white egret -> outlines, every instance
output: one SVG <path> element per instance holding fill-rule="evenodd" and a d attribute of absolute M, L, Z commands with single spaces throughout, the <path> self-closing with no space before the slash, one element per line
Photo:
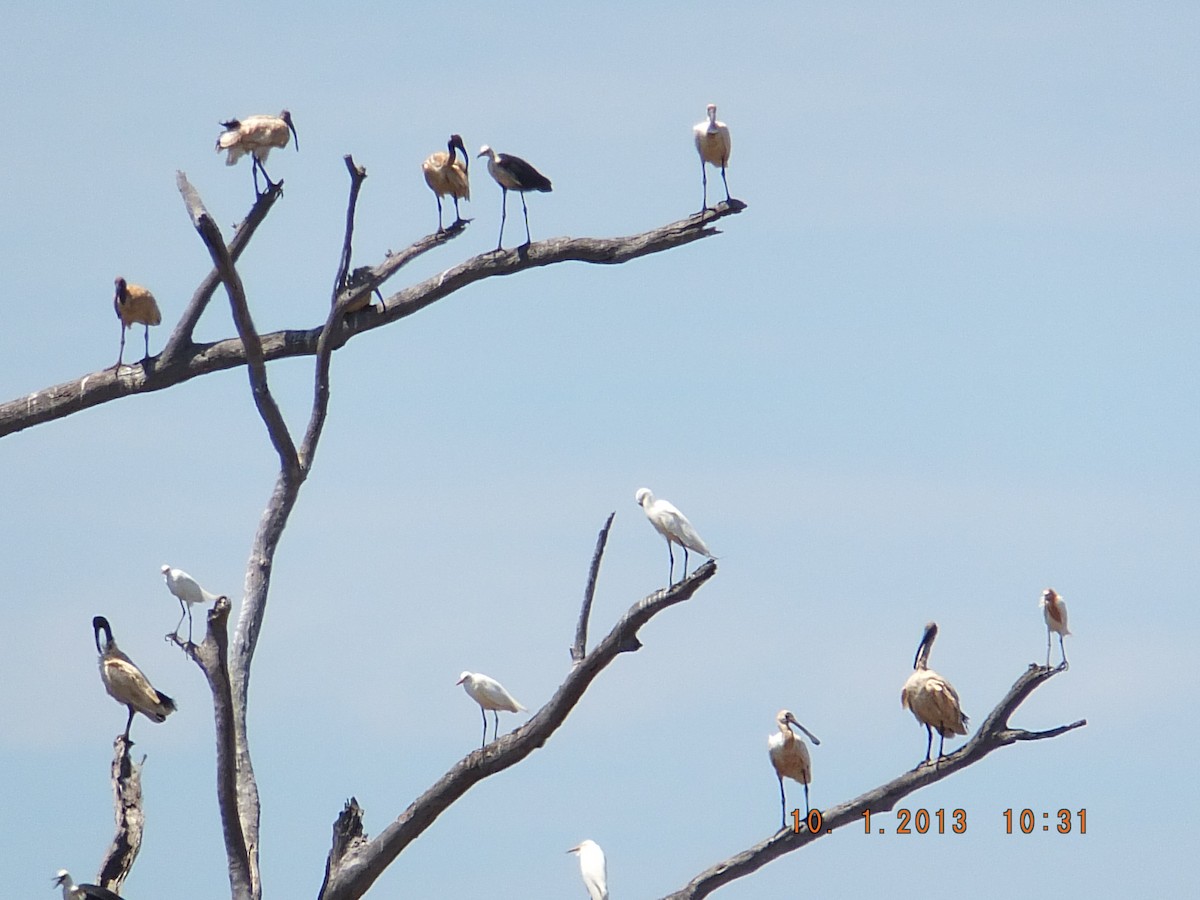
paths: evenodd
<path fill-rule="evenodd" d="M 176 637 L 185 616 L 188 620 L 189 626 L 188 644 L 192 643 L 192 605 L 205 605 L 218 599 L 220 595 L 216 595 L 204 589 L 194 578 L 184 571 L 165 564 L 160 568 L 170 593 L 179 600 L 181 607 L 181 617 L 173 633 Z"/>
<path fill-rule="evenodd" d="M 54 883 L 62 888 L 63 900 L 123 900 L 120 896 L 105 888 L 92 884 L 75 884 L 67 870 L 63 869 L 58 872 Z"/>
<path fill-rule="evenodd" d="M 148 344 L 148 327 L 161 324 L 161 314 L 153 294 L 146 288 L 136 284 L 128 284 L 124 277 L 116 277 L 115 282 L 114 310 L 120 322 L 120 344 L 118 361 L 113 368 L 119 368 L 122 362 L 126 330 L 131 328 L 136 323 L 144 325 L 145 354 L 143 361 L 149 357 Z"/>
<path fill-rule="evenodd" d="M 216 144 L 216 152 L 227 151 L 226 165 L 234 165 L 245 153 L 252 156 L 252 170 L 256 197 L 260 194 L 257 179 L 258 171 L 262 171 L 269 191 L 278 186 L 270 180 L 265 168 L 265 163 L 271 149 L 287 147 L 290 136 L 295 138 L 295 147 L 298 152 L 298 137 L 289 111 L 284 108 L 278 116 L 266 115 L 253 115 L 241 120 L 234 119 L 219 124 L 226 130 L 219 135 Z"/>
<path fill-rule="evenodd" d="M 665 499 L 656 499 L 649 489 L 644 487 L 637 490 L 635 500 L 643 509 L 647 517 L 655 529 L 667 540 L 669 552 L 669 587 L 673 582 L 673 553 L 672 544 L 679 544 L 684 550 L 684 566 L 683 579 L 687 578 L 687 553 L 690 549 L 711 559 L 713 555 L 687 518 L 675 506 Z"/>
<path fill-rule="evenodd" d="M 456 683 L 462 685 L 469 696 L 480 705 L 483 719 L 483 737 L 481 748 L 486 746 L 486 710 L 493 711 L 495 724 L 494 739 L 498 739 L 498 711 L 518 712 L 527 710 L 500 683 L 486 675 L 464 671 Z"/>
<path fill-rule="evenodd" d="M 589 895 L 589 900 L 608 900 L 606 861 L 604 853 L 600 846 L 589 838 L 566 852 L 577 854 L 580 864 L 581 874 Z"/>
<path fill-rule="evenodd" d="M 785 776 L 804 785 L 806 805 L 806 816 L 810 810 L 808 787 L 812 777 L 812 770 L 810 754 L 805 744 L 791 729 L 792 724 L 806 735 L 816 746 L 821 742 L 796 719 L 791 711 L 782 710 L 775 716 L 779 731 L 769 736 L 768 745 L 769 757 L 779 780 L 781 803 L 781 828 L 787 828 L 787 813 L 785 792 L 783 782 Z"/>
<path fill-rule="evenodd" d="M 1047 657 L 1046 668 L 1050 667 L 1051 641 L 1051 633 L 1058 633 L 1062 655 L 1061 668 L 1065 670 L 1069 667 L 1065 654 L 1065 647 L 1063 643 L 1063 637 L 1072 633 L 1068 630 L 1067 607 L 1061 596 L 1055 590 L 1048 588 L 1042 592 L 1040 604 L 1047 627 Z"/>
<path fill-rule="evenodd" d="M 519 192 L 521 197 L 527 235 L 526 245 L 531 243 L 526 202 L 523 194 L 529 191 L 550 192 L 552 188 L 551 181 L 535 169 L 531 164 L 520 158 L 506 153 L 498 153 L 485 144 L 478 153 L 479 157 L 488 156 L 488 172 L 502 188 L 502 218 L 497 250 L 501 250 L 506 213 L 507 192 L 511 190 Z"/>
<path fill-rule="evenodd" d="M 710 164 L 720 169 L 726 192 L 726 202 L 731 200 L 726 178 L 726 171 L 731 151 L 731 138 L 729 128 L 722 122 L 716 121 L 716 104 L 707 104 L 707 120 L 694 126 L 693 130 L 695 145 L 701 160 L 703 196 L 702 212 L 707 209 L 707 183 L 706 164 Z"/>
<path fill-rule="evenodd" d="M 104 616 L 96 616 L 93 620 L 94 635 L 97 649 L 100 654 L 99 666 L 102 679 L 106 690 L 114 699 L 128 707 L 129 713 L 124 735 L 127 740 L 135 712 L 139 712 L 154 721 L 161 723 L 176 709 L 175 702 L 170 697 L 155 689 L 145 675 L 118 647 L 112 635 L 110 624 Z M 103 630 L 104 636 L 103 643 L 100 636 Z"/>
<path fill-rule="evenodd" d="M 968 716 L 962 712 L 958 694 L 951 684 L 927 666 L 928 657 L 938 630 L 936 623 L 930 622 L 926 627 L 914 661 L 914 670 L 906 681 L 901 694 L 902 708 L 909 708 L 916 719 L 926 727 L 928 736 L 926 755 L 922 763 L 930 763 L 932 729 L 937 729 L 940 735 L 939 760 L 944 756 L 944 736 L 955 734 L 963 735 L 967 733 Z"/>
<path fill-rule="evenodd" d="M 446 151 L 438 151 L 430 155 L 422 165 L 425 182 L 435 194 L 437 202 L 439 219 L 438 232 L 444 231 L 442 223 L 442 196 L 449 196 L 453 198 L 456 216 L 452 228 L 464 222 L 459 211 L 459 199 L 470 200 L 469 167 L 469 159 L 461 136 L 453 133 L 449 139 Z M 463 160 L 460 164 L 456 158 L 456 150 L 461 151 Z"/>

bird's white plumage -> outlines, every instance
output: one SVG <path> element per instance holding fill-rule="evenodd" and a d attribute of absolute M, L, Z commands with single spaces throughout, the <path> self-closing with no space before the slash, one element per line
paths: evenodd
<path fill-rule="evenodd" d="M 183 570 L 164 564 L 161 569 L 166 584 L 170 592 L 183 603 L 190 605 L 207 604 L 216 600 L 218 596 L 206 590 L 191 576 Z"/>
<path fill-rule="evenodd" d="M 729 129 L 725 123 L 716 120 L 716 104 L 707 104 L 707 119 L 695 125 L 693 129 L 695 146 L 703 161 L 720 168 L 727 168 L 731 150 L 731 137 Z"/>
<path fill-rule="evenodd" d="M 61 887 L 63 900 L 123 900 L 117 894 L 99 886 L 90 884 L 75 884 L 68 871 L 63 869 L 58 871 L 55 880 L 55 884 Z"/>
<path fill-rule="evenodd" d="M 635 495 L 636 502 L 641 506 L 652 525 L 670 543 L 674 543 L 710 558 L 713 554 L 687 518 L 675 506 L 665 499 L 656 499 L 648 488 L 640 488 Z"/>
<path fill-rule="evenodd" d="M 287 147 L 293 127 L 289 113 L 285 110 L 279 115 L 253 115 L 233 122 L 231 127 L 219 135 L 217 142 L 217 151 L 227 150 L 226 165 L 233 165 L 245 154 L 252 153 L 260 163 L 265 163 L 271 149 Z"/>
<path fill-rule="evenodd" d="M 792 731 L 790 726 L 795 725 L 816 744 L 820 742 L 798 722 L 790 711 L 781 710 L 775 719 L 779 730 L 770 735 L 768 741 L 768 754 L 776 773 L 781 779 L 786 777 L 806 785 L 811 782 L 812 773 L 810 753 L 803 741 Z"/>
<path fill-rule="evenodd" d="M 1042 594 L 1040 604 L 1046 625 L 1050 631 L 1063 635 L 1071 634 L 1068 628 L 1067 607 L 1061 596 L 1052 589 L 1045 589 Z"/>
<path fill-rule="evenodd" d="M 589 895 L 590 900 L 608 900 L 606 860 L 603 850 L 596 842 L 589 839 L 583 841 L 578 845 L 567 852 L 574 853 L 578 856 L 582 878 Z"/>
<path fill-rule="evenodd" d="M 515 712 L 527 710 L 499 682 L 486 675 L 464 671 L 456 684 L 462 684 L 468 695 L 478 703 L 482 709 Z"/>

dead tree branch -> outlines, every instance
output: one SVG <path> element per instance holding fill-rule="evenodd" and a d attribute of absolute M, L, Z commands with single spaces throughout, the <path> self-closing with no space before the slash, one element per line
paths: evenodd
<path fill-rule="evenodd" d="M 131 759 L 130 750 L 133 742 L 122 733 L 114 740 L 114 756 L 111 768 L 111 778 L 114 794 L 115 834 L 109 850 L 101 864 L 96 881 L 101 886 L 118 894 L 139 853 L 142 841 L 144 821 L 140 775 L 143 762 L 138 764 Z"/>
<path fill-rule="evenodd" d="M 332 334 L 334 351 L 356 336 L 406 317 L 468 285 L 497 275 L 509 275 L 532 268 L 572 261 L 600 264 L 619 264 L 649 254 L 665 251 L 719 233 L 714 224 L 718 219 L 741 212 L 746 206 L 737 201 L 640 234 L 615 238 L 555 238 L 510 251 L 492 251 L 473 258 L 389 297 L 384 311 L 369 308 L 344 317 Z M 123 367 L 120 372 L 107 368 L 0 404 L 0 437 L 123 397 L 166 389 L 197 377 L 247 364 L 247 352 L 242 339 L 232 338 L 205 344 L 190 344 L 173 359 L 160 354 L 143 365 Z M 285 330 L 260 336 L 264 361 L 316 354 L 321 327 L 304 330 Z M 407 251 L 390 256 L 373 269 L 377 278 L 364 289 L 371 289 L 392 276 L 401 265 L 462 233 L 460 229 L 422 238 Z"/>
<path fill-rule="evenodd" d="M 695 877 L 682 889 L 666 896 L 663 900 L 700 900 L 724 885 L 752 873 L 769 862 L 845 825 L 862 823 L 864 810 L 873 814 L 892 810 L 902 798 L 977 762 L 994 750 L 1017 741 L 1047 739 L 1086 725 L 1086 719 L 1039 733 L 1008 728 L 1008 719 L 1033 690 L 1061 671 L 1032 664 L 987 717 L 973 738 L 957 751 L 935 764 L 925 764 L 851 800 L 823 811 L 822 830 L 814 834 L 803 828 L 798 833 L 790 829 L 781 830 L 770 838 L 709 868 Z"/>
<path fill-rule="evenodd" d="M 616 514 L 614 510 L 609 516 L 599 534 L 591 564 L 583 602 L 577 626 L 575 641 L 571 649 L 571 658 L 576 664 L 585 658 L 588 624 L 600 565 L 613 519 Z"/>
<path fill-rule="evenodd" d="M 545 742 L 560 727 L 595 678 L 621 653 L 640 646 L 636 634 L 652 617 L 673 605 L 689 600 L 717 571 L 716 563 L 710 560 L 686 579 L 666 590 L 660 590 L 633 604 L 612 629 L 582 660 L 578 660 L 553 696 L 522 726 L 463 758 L 374 839 L 369 841 L 362 837 L 361 811 L 356 802 L 348 805 L 339 818 L 319 900 L 353 900 L 362 896 L 395 858 L 473 785 L 522 761 Z M 345 839 L 345 835 L 360 835 L 359 840 Z"/>

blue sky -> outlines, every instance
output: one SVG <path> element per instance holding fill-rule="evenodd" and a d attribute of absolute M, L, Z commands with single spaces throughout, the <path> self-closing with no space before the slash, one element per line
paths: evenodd
<path fill-rule="evenodd" d="M 1038 690 L 1013 721 L 1036 730 L 1087 717 L 1087 729 L 1009 749 L 910 798 L 910 808 L 968 810 L 965 835 L 869 835 L 847 828 L 719 892 L 725 898 L 892 891 L 926 895 L 1182 896 L 1193 839 L 1197 613 L 1197 280 L 1199 13 L 1192 4 L 791 4 L 433 5 L 341 4 L 326 11 L 272 2 L 181 11 L 150 4 L 6 11 L 1 97 L 0 252 L 13 314 L 0 334 L 0 399 L 8 400 L 112 364 L 118 337 L 110 299 L 116 274 L 153 288 L 166 320 L 150 337 L 156 353 L 209 263 L 173 185 L 183 169 L 228 235 L 253 198 L 247 169 L 227 169 L 212 149 L 221 119 L 290 108 L 301 148 L 273 153 L 269 168 L 288 188 L 239 265 L 261 331 L 322 322 L 344 227 L 345 152 L 366 167 L 354 264 L 375 263 L 433 229 L 437 210 L 418 167 L 451 133 L 530 159 L 556 186 L 529 199 L 533 237 L 633 234 L 692 213 L 701 188 L 689 131 L 711 101 L 734 132 L 729 187 L 750 206 L 717 237 L 613 269 L 569 264 L 478 284 L 401 323 L 357 339 L 334 357 L 331 413 L 316 465 L 281 545 L 252 683 L 251 742 L 262 795 L 265 896 L 316 896 L 335 814 L 355 794 L 375 835 L 478 740 L 478 710 L 454 683 L 463 668 L 490 674 L 535 708 L 561 683 L 596 531 L 617 510 L 593 615 L 593 635 L 666 579 L 663 546 L 632 500 L 643 484 L 682 507 L 721 560 L 715 580 L 643 631 L 644 649 L 610 668 L 542 751 L 469 793 L 396 862 L 371 895 L 582 897 L 572 846 L 589 836 L 606 848 L 613 897 L 658 897 L 776 828 L 779 796 L 764 747 L 777 710 L 789 707 L 815 735 L 813 805 L 828 807 L 892 778 L 921 759 L 925 734 L 898 702 L 925 621 L 941 624 L 931 665 L 953 681 L 977 723 L 1045 646 L 1037 595 L 1053 585 L 1071 606 L 1070 671 Z M 135 721 L 136 751 L 145 754 L 146 838 L 125 897 L 211 898 L 228 892 L 213 783 L 211 713 L 200 672 L 161 639 L 178 617 L 158 566 L 182 566 L 216 591 L 239 594 L 252 534 L 273 482 L 275 460 L 241 372 L 223 372 L 159 394 L 121 401 L 0 440 L 0 522 L 6 650 L 0 657 L 0 762 L 9 778 L 0 826 L 12 896 L 45 897 L 58 867 L 90 880 L 113 832 L 107 765 L 125 715 L 99 685 L 89 618 L 107 614 L 122 646 L 181 707 L 164 726 Z M 500 192 L 474 159 L 471 227 L 388 284 L 391 292 L 495 246 Z M 1088 835 L 1005 835 L 1003 810 L 1088 809 Z M 270 380 L 294 430 L 308 415 L 311 363 L 274 364 Z M 226 304 L 214 302 L 196 332 L 205 341 L 233 333 Z"/>

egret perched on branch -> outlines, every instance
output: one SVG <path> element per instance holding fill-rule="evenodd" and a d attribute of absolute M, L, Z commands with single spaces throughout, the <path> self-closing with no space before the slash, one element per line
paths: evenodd
<path fill-rule="evenodd" d="M 604 853 L 600 846 L 589 838 L 566 852 L 577 854 L 580 864 L 581 874 L 589 895 L 589 900 L 608 900 L 606 861 Z"/>
<path fill-rule="evenodd" d="M 932 729 L 937 729 L 940 735 L 939 760 L 944 756 L 944 736 L 955 734 L 963 735 L 967 733 L 968 716 L 962 712 L 958 694 L 951 684 L 927 666 L 928 658 L 938 631 L 937 623 L 929 622 L 926 627 L 914 661 L 914 670 L 903 687 L 901 697 L 902 708 L 909 708 L 917 720 L 927 728 L 927 753 L 922 763 L 930 763 Z"/>
<path fill-rule="evenodd" d="M 219 136 L 216 143 L 216 152 L 227 151 L 226 165 L 233 165 L 245 154 L 249 153 L 252 157 L 252 169 L 256 198 L 260 194 L 257 178 L 260 169 L 266 181 L 268 192 L 279 186 L 272 182 L 265 169 L 265 163 L 271 149 L 287 147 L 289 135 L 295 139 L 295 147 L 298 152 L 298 137 L 289 111 L 284 108 L 278 116 L 266 115 L 253 115 L 241 120 L 235 119 L 220 123 L 225 130 Z"/>
<path fill-rule="evenodd" d="M 531 243 L 528 221 L 527 208 L 524 195 L 528 191 L 551 192 L 552 186 L 551 181 L 540 173 L 530 164 L 521 158 L 505 153 L 498 153 L 485 144 L 476 156 L 488 156 L 488 170 L 492 177 L 502 187 L 502 218 L 497 250 L 501 250 L 506 213 L 507 194 L 510 189 L 519 192 L 521 197 L 527 235 L 525 245 Z"/>
<path fill-rule="evenodd" d="M 123 900 L 120 896 L 105 888 L 92 884 L 75 884 L 67 870 L 63 869 L 58 872 L 54 883 L 62 888 L 63 900 Z"/>
<path fill-rule="evenodd" d="M 130 728 L 135 712 L 139 712 L 154 721 L 161 723 L 176 709 L 175 702 L 168 696 L 156 690 L 145 675 L 118 647 L 113 637 L 108 620 L 102 616 L 95 616 L 93 620 L 94 635 L 97 649 L 100 654 L 99 666 L 102 679 L 106 690 L 114 699 L 128 707 L 129 713 L 124 735 L 128 740 Z M 101 631 L 105 638 L 101 642 Z"/>
<path fill-rule="evenodd" d="M 731 138 L 729 128 L 722 122 L 716 120 L 716 104 L 707 104 L 707 120 L 698 124 L 693 127 L 695 145 L 701 160 L 703 196 L 702 212 L 707 209 L 707 179 L 706 164 L 710 164 L 720 169 L 723 183 L 726 191 L 726 202 L 731 200 L 726 178 L 726 171 L 731 151 Z"/>
<path fill-rule="evenodd" d="M 494 739 L 498 738 L 498 711 L 518 712 L 527 710 L 500 683 L 486 675 L 464 671 L 456 683 L 463 685 L 468 695 L 480 705 L 483 719 L 483 737 L 481 748 L 486 746 L 486 710 L 492 710 L 495 722 Z"/>
<path fill-rule="evenodd" d="M 191 606 L 195 604 L 205 605 L 218 599 L 218 596 L 204 589 L 194 578 L 184 571 L 165 564 L 160 568 L 168 589 L 179 601 L 181 606 L 181 617 L 173 633 L 176 638 L 185 615 L 189 623 L 189 632 L 188 643 L 192 643 L 192 617 Z"/>
<path fill-rule="evenodd" d="M 785 776 L 803 784 L 806 803 L 806 815 L 810 812 L 808 786 L 811 781 L 812 771 L 810 754 L 805 744 L 791 729 L 792 724 L 806 735 L 814 745 L 819 745 L 820 741 L 802 725 L 797 721 L 792 712 L 782 709 L 775 718 L 780 732 L 770 735 L 768 742 L 769 757 L 779 780 L 781 803 L 781 828 L 787 828 L 786 800 L 783 782 Z"/>
<path fill-rule="evenodd" d="M 446 151 L 438 151 L 430 155 L 421 165 L 426 183 L 435 194 L 437 201 L 439 219 L 438 232 L 443 232 L 442 217 L 442 196 L 453 197 L 456 219 L 452 227 L 464 222 L 459 211 L 458 199 L 470 200 L 469 167 L 469 160 L 462 138 L 457 134 L 452 134 L 449 139 Z M 462 151 L 462 163 L 457 162 L 456 151 Z"/>
<path fill-rule="evenodd" d="M 690 549 L 711 559 L 713 555 L 689 521 L 673 504 L 663 499 L 656 499 L 649 489 L 642 487 L 635 494 L 635 501 L 641 505 L 647 517 L 653 526 L 668 542 L 669 556 L 669 587 L 673 582 L 673 551 L 672 544 L 679 544 L 684 550 L 684 566 L 683 579 L 687 578 L 687 553 Z"/>
<path fill-rule="evenodd" d="M 115 280 L 114 310 L 120 322 L 120 344 L 118 361 L 113 368 L 119 368 L 122 362 L 126 331 L 136 323 L 144 324 L 145 355 L 143 361 L 149 357 L 148 346 L 148 329 L 151 325 L 156 326 L 161 323 L 161 313 L 153 295 L 147 288 L 134 284 L 128 284 L 123 277 L 118 276 Z"/>
<path fill-rule="evenodd" d="M 1040 604 L 1047 627 L 1047 657 L 1046 668 L 1050 667 L 1051 641 L 1051 631 L 1059 635 L 1062 658 L 1061 668 L 1065 670 L 1069 665 L 1065 656 L 1065 648 L 1063 644 L 1063 637 L 1072 633 L 1068 630 L 1067 607 L 1062 598 L 1055 590 L 1047 588 L 1042 593 Z"/>

